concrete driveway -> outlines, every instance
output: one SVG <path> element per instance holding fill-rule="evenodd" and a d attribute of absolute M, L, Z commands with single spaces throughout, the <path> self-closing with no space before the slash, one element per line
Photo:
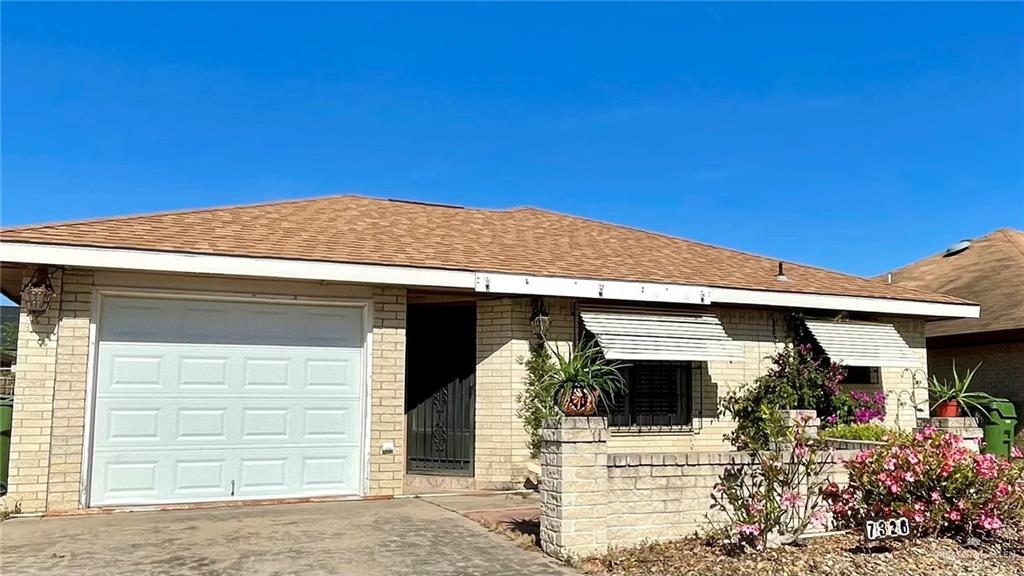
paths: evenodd
<path fill-rule="evenodd" d="M 449 510 L 419 499 L 280 505 L 224 509 L 121 513 L 104 515 L 38 519 L 17 519 L 0 522 L 0 573 L 22 576 L 69 575 L 137 576 L 142 575 L 339 575 L 370 576 L 390 574 L 448 574 L 492 576 L 515 575 L 561 575 L 576 574 L 537 552 L 519 548 L 514 543 Z"/>

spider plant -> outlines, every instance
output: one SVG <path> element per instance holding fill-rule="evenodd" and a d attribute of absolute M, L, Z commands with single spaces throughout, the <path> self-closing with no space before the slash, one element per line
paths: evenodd
<path fill-rule="evenodd" d="M 548 346 L 554 360 L 554 367 L 544 376 L 544 385 L 553 400 L 559 404 L 563 411 L 567 411 L 566 403 L 572 398 L 591 395 L 594 404 L 588 413 L 594 413 L 598 404 L 608 407 L 613 406 L 615 394 L 625 390 L 625 383 L 620 373 L 625 364 L 607 360 L 599 346 L 592 340 L 585 340 L 572 348 L 567 354 L 562 354 L 555 346 Z"/>
<path fill-rule="evenodd" d="M 979 413 L 984 411 L 980 403 L 994 398 L 988 394 L 983 392 L 968 391 L 970 385 L 981 364 L 980 363 L 972 369 L 968 369 L 962 377 L 958 374 L 954 360 L 952 370 L 952 380 L 940 379 L 933 373 L 929 386 L 929 393 L 933 400 L 932 411 L 944 404 L 950 404 L 963 407 L 968 413 L 973 412 Z"/>

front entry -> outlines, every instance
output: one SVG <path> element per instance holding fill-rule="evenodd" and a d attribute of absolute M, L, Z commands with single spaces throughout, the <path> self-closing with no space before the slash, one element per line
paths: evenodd
<path fill-rule="evenodd" d="M 407 358 L 406 388 L 407 442 L 408 450 L 407 471 L 412 474 L 473 475 L 475 400 L 476 328 L 476 304 L 416 304 L 408 307 L 406 341 Z"/>

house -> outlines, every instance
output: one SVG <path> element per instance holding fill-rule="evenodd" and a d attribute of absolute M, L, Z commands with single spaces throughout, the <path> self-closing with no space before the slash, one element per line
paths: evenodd
<path fill-rule="evenodd" d="M 979 316 L 978 306 L 958 297 L 934 294 L 633 229 L 531 208 L 487 210 L 350 196 L 328 198 L 25 227 L 1 231 L 4 294 L 18 302 L 26 284 L 53 295 L 45 311 L 22 310 L 11 488 L 25 512 L 56 512 L 87 507 L 159 505 L 231 500 L 396 495 L 420 486 L 496 488 L 521 485 L 530 458 L 526 432 L 516 416 L 516 398 L 524 383 L 522 362 L 537 324 L 547 324 L 546 338 L 557 345 L 593 332 L 609 356 L 632 364 L 626 408 L 616 421 L 608 449 L 653 452 L 721 449 L 731 423 L 717 413 L 720 396 L 764 373 L 766 356 L 782 345 L 794 323 L 804 323 L 830 358 L 862 369 L 850 384 L 881 387 L 889 394 L 889 422 L 910 428 L 926 403 L 925 321 Z"/>
<path fill-rule="evenodd" d="M 954 360 L 959 371 L 981 365 L 973 381 L 974 388 L 1014 401 L 1019 414 L 1024 413 L 1024 232 L 1004 227 L 978 239 L 961 241 L 945 251 L 900 268 L 883 278 L 895 285 L 951 295 L 977 302 L 982 306 L 980 318 L 937 319 L 927 323 L 926 330 L 929 372 L 942 378 L 951 377 Z"/>

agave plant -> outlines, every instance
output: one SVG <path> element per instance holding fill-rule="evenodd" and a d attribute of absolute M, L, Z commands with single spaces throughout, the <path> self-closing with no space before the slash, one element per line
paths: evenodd
<path fill-rule="evenodd" d="M 934 402 L 932 406 L 933 411 L 941 405 L 949 405 L 960 406 L 969 412 L 984 412 L 981 403 L 995 398 L 986 393 L 968 390 L 973 379 L 981 365 L 980 363 L 972 369 L 968 369 L 962 377 L 958 374 L 954 360 L 952 370 L 952 380 L 940 379 L 933 373 L 929 386 L 929 392 Z"/>
<path fill-rule="evenodd" d="M 544 376 L 544 386 L 549 395 L 567 415 L 589 415 L 595 413 L 599 404 L 608 407 L 613 405 L 615 394 L 625 390 L 625 383 L 620 373 L 625 364 L 607 360 L 599 346 L 590 340 L 582 342 L 563 355 L 556 347 L 548 345 L 554 360 L 554 367 Z"/>

